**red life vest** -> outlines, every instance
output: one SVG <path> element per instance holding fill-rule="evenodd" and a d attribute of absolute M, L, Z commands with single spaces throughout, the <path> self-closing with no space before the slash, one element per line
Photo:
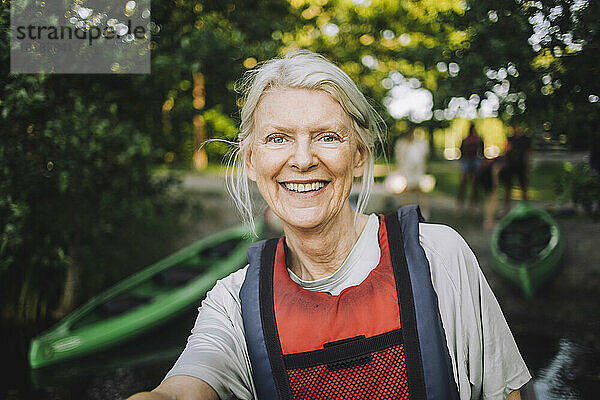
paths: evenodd
<path fill-rule="evenodd" d="M 458 393 L 446 344 L 435 292 L 432 285 L 428 261 L 419 242 L 418 224 L 422 218 L 416 206 L 409 206 L 380 219 L 379 242 L 381 253 L 380 263 L 360 285 L 346 288 L 337 296 L 305 290 L 291 280 L 286 268 L 285 239 L 272 239 L 251 245 L 248 252 L 249 266 L 240 294 L 245 336 L 257 395 L 260 400 L 299 399 L 409 399 L 451 400 L 458 399 Z"/>
<path fill-rule="evenodd" d="M 346 288 L 337 297 L 326 293 L 306 290 L 291 280 L 286 267 L 285 241 L 283 237 L 278 241 L 275 257 L 273 284 L 274 305 L 276 324 L 287 374 L 294 399 L 380 399 L 409 399 L 409 392 L 398 302 L 397 292 L 384 221 L 381 216 L 379 234 L 381 255 L 379 264 L 360 285 Z"/>

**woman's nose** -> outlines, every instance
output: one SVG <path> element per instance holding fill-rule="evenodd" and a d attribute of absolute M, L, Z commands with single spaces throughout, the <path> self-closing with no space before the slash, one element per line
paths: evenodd
<path fill-rule="evenodd" d="M 294 147 L 294 152 L 290 160 L 291 165 L 302 171 L 307 170 L 318 163 L 313 147 L 311 142 L 306 141 L 298 141 Z"/>

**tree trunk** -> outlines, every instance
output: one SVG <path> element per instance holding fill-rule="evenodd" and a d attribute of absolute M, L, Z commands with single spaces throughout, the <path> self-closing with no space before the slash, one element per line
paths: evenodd
<path fill-rule="evenodd" d="M 79 261 L 79 253 L 76 245 L 71 245 L 69 248 L 69 256 L 70 260 L 67 266 L 61 299 L 56 309 L 52 313 L 52 317 L 56 319 L 61 319 L 71 311 L 74 309 L 77 300 L 78 290 L 80 286 L 81 272 L 81 267 Z"/>

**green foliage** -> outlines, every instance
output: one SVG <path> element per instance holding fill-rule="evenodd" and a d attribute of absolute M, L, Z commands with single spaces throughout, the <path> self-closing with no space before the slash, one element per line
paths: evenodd
<path fill-rule="evenodd" d="M 591 216 L 596 219 L 600 217 L 600 174 L 592 169 L 590 165 L 586 163 L 580 163 L 575 166 L 569 162 L 564 162 L 562 170 L 557 179 L 556 184 L 557 193 L 567 197 L 576 205 L 580 206 Z"/>
<path fill-rule="evenodd" d="M 0 254 L 0 289 L 3 311 L 18 319 L 34 319 L 45 316 L 60 299 L 66 269 L 76 265 L 84 274 L 89 266 L 82 261 L 103 243 L 111 240 L 110 234 L 132 215 L 143 215 L 153 206 L 152 202 L 168 185 L 168 181 L 157 181 L 151 177 L 150 170 L 162 154 L 137 118 L 143 106 L 132 101 L 127 89 L 135 86 L 139 79 L 128 81 L 122 77 L 96 76 L 92 77 L 60 75 L 15 75 L 9 73 L 9 53 L 5 51 L 1 54 L 0 87 L 2 138 L 0 145 Z M 6 1 L 0 9 L 2 31 L 1 48 L 8 49 L 7 29 L 8 7 Z"/>
<path fill-rule="evenodd" d="M 236 1 L 212 1 L 200 3 L 178 1 L 175 6 L 169 3 L 158 3 L 152 7 L 153 18 L 161 22 L 161 28 L 156 37 L 156 48 L 153 53 L 152 75 L 147 83 L 157 101 L 154 108 L 156 115 L 160 115 L 163 103 L 170 98 L 173 102 L 172 110 L 162 113 L 161 121 L 157 121 L 155 128 L 159 128 L 161 134 L 155 136 L 156 143 L 167 151 L 176 154 L 174 165 L 189 168 L 194 148 L 200 144 L 195 143 L 193 121 L 194 115 L 203 115 L 207 123 L 204 139 L 228 137 L 233 138 L 232 126 L 237 126 L 233 119 L 238 112 L 237 95 L 234 90 L 235 83 L 245 71 L 244 60 L 251 57 L 261 61 L 277 56 L 278 44 L 271 36 L 271 32 L 283 29 L 288 22 L 287 3 L 277 0 L 258 1 L 252 0 L 242 2 Z M 193 73 L 202 73 L 204 80 L 204 105 L 200 108 L 193 108 Z M 210 162 L 220 161 L 224 151 L 220 146 L 206 146 Z"/>
<path fill-rule="evenodd" d="M 274 32 L 281 41 L 284 51 L 300 47 L 322 53 L 339 63 L 341 68 L 352 77 L 394 131 L 395 125 L 386 108 L 382 105 L 390 87 L 383 84 L 384 80 L 400 74 L 407 79 L 415 78 L 420 86 L 434 92 L 434 106 L 444 101 L 444 93 L 439 93 L 439 81 L 447 77 L 436 68 L 437 63 L 452 58 L 452 50 L 458 48 L 463 34 L 452 26 L 455 17 L 463 12 L 457 1 L 427 1 L 413 2 L 371 1 L 369 7 L 347 1 L 337 0 L 328 2 L 314 1 L 291 1 L 293 15 L 297 15 L 298 21 L 288 32 Z M 432 125 L 444 125 L 439 122 L 431 121 Z"/>
<path fill-rule="evenodd" d="M 95 285 L 102 286 L 111 280 L 109 254 L 124 241 L 123 234 L 129 226 L 139 227 L 130 233 L 139 232 L 146 218 L 162 219 L 160 209 L 179 210 L 163 196 L 173 180 L 152 175 L 152 170 L 167 163 L 188 165 L 195 146 L 193 118 L 200 114 L 205 120 L 207 137 L 235 137 L 236 125 L 232 118 L 237 109 L 233 83 L 244 72 L 243 61 L 249 57 L 264 59 L 273 57 L 278 49 L 270 31 L 281 29 L 287 7 L 284 2 L 267 1 L 186 3 L 181 1 L 158 3 L 151 7 L 156 28 L 153 32 L 152 75 L 15 75 L 9 73 L 9 2 L 0 4 L 0 83 L 0 123 L 3 127 L 0 149 L 0 307 L 5 315 L 24 320 L 47 317 L 67 289 L 64 280 L 68 270 L 74 266 L 87 278 L 97 277 Z M 203 104 L 197 107 L 193 103 L 193 79 L 196 72 L 202 73 L 205 83 Z M 213 159 L 225 152 L 217 146 L 209 156 Z M 86 279 L 83 289 L 94 289 Z M 163 107 L 167 99 L 172 103 L 170 109 Z M 123 273 L 123 266 L 116 264 L 115 269 Z M 140 252 L 130 251 L 136 258 Z"/>
<path fill-rule="evenodd" d="M 10 196 L 2 197 L 0 200 L 0 220 L 4 221 L 0 235 L 0 274 L 14 263 L 16 250 L 22 245 L 22 237 L 20 233 L 23 229 L 24 221 L 23 217 L 27 212 L 27 205 L 23 203 L 13 202 Z"/>
<path fill-rule="evenodd" d="M 5 126 L 0 151 L 2 189 L 0 193 L 0 215 L 6 216 L 2 234 L 3 273 L 3 295 L 43 299 L 47 302 L 55 301 L 62 284 L 60 278 L 69 264 L 83 262 L 76 258 L 110 238 L 110 234 L 130 215 L 143 215 L 152 205 L 149 201 L 163 190 L 165 182 L 154 182 L 149 172 L 159 153 L 153 148 L 151 138 L 139 131 L 131 121 L 120 120 L 116 103 L 105 104 L 77 93 L 61 102 L 53 101 L 51 110 L 47 103 L 56 93 L 51 90 L 56 81 L 54 77 L 40 78 L 32 81 L 33 77 L 8 76 L 3 96 L 5 108 L 1 124 Z M 30 306 L 39 307 L 39 312 L 48 307 L 41 300 Z M 25 306 L 28 315 L 36 312 Z M 57 285 L 48 285 L 49 280 Z"/>
<path fill-rule="evenodd" d="M 205 148 L 209 156 L 209 162 L 216 163 L 221 163 L 231 151 L 232 149 L 231 145 L 220 140 L 227 140 L 234 143 L 236 140 L 238 131 L 236 122 L 231 118 L 224 114 L 220 111 L 221 107 L 216 107 L 206 111 L 202 114 L 205 122 L 208 135 L 208 137 L 221 139 L 219 140 L 210 142 L 206 144 Z"/>
<path fill-rule="evenodd" d="M 461 69 L 458 78 L 444 82 L 445 92 L 452 96 L 477 94 L 482 100 L 490 93 L 495 92 L 499 98 L 498 116 L 506 121 L 517 120 L 527 125 L 536 136 L 544 140 L 557 139 L 562 136 L 571 148 L 589 149 L 600 131 L 599 126 L 600 104 L 598 98 L 600 91 L 600 56 L 597 50 L 600 43 L 598 14 L 600 10 L 598 2 L 579 2 L 556 0 L 546 0 L 531 2 L 512 0 L 493 1 L 468 1 L 465 14 L 454 19 L 453 24 L 456 29 L 469 33 L 461 49 L 452 52 Z"/>

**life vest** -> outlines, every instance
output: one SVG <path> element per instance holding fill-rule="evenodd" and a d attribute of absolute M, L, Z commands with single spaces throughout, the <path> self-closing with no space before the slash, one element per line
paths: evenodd
<path fill-rule="evenodd" d="M 451 400 L 459 398 L 440 316 L 436 294 L 432 284 L 428 261 L 419 242 L 418 225 L 422 218 L 417 206 L 408 206 L 380 219 L 379 239 L 381 251 L 380 263 L 360 285 L 347 288 L 337 296 L 305 290 L 290 279 L 285 263 L 285 238 L 265 240 L 252 245 L 248 251 L 249 265 L 240 293 L 243 322 L 254 382 L 259 399 L 428 399 Z"/>

